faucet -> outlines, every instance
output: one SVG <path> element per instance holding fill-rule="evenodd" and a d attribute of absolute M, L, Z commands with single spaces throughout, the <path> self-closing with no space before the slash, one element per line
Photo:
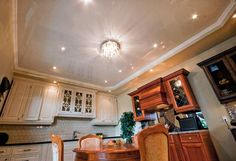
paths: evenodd
<path fill-rule="evenodd" d="M 80 134 L 80 132 L 78 131 L 73 131 L 73 137 L 72 135 L 73 139 L 76 139 L 78 134 Z"/>

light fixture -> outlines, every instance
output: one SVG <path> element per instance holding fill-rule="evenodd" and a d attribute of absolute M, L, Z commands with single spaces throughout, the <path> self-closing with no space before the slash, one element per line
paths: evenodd
<path fill-rule="evenodd" d="M 109 39 L 109 40 L 104 41 L 101 45 L 100 48 L 101 55 L 109 59 L 110 59 L 118 55 L 119 55 L 120 49 L 120 45 L 117 41 Z"/>
<path fill-rule="evenodd" d="M 234 14 L 233 14 L 232 18 L 236 18 L 236 13 Z"/>
<path fill-rule="evenodd" d="M 53 69 L 56 70 L 58 68 L 55 66 L 53 66 Z"/>
<path fill-rule="evenodd" d="M 122 70 L 121 69 L 117 72 L 122 73 Z"/>
<path fill-rule="evenodd" d="M 94 0 L 80 0 L 86 5 L 92 2 Z"/>
<path fill-rule="evenodd" d="M 66 47 L 62 46 L 61 49 L 61 50 L 63 53 L 66 49 Z"/>
<path fill-rule="evenodd" d="M 163 50 L 165 47 L 165 45 L 162 45 Z"/>
<path fill-rule="evenodd" d="M 156 44 L 153 44 L 153 47 L 156 48 L 158 47 L 158 44 L 154 43 Z"/>
<path fill-rule="evenodd" d="M 111 90 L 108 90 L 109 93 L 111 93 Z"/>
<path fill-rule="evenodd" d="M 58 82 L 54 80 L 53 83 L 56 84 Z"/>
<path fill-rule="evenodd" d="M 198 18 L 198 15 L 197 14 L 193 14 L 192 17 L 193 21 L 194 20 Z"/>
<path fill-rule="evenodd" d="M 150 69 L 150 72 L 153 72 L 153 69 Z"/>
<path fill-rule="evenodd" d="M 108 83 L 108 81 L 106 80 L 103 82 Z"/>

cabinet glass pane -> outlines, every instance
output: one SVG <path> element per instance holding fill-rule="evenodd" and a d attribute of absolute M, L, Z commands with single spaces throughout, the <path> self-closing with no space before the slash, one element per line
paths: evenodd
<path fill-rule="evenodd" d="M 134 104 L 136 117 L 138 117 L 142 116 L 142 112 L 139 101 L 139 96 L 135 96 L 134 98 L 133 96 L 134 102 Z"/>
<path fill-rule="evenodd" d="M 86 94 L 86 98 L 85 101 L 86 99 L 85 113 L 92 113 L 92 109 L 93 101 L 92 103 L 93 97 L 93 95 L 91 94 Z"/>
<path fill-rule="evenodd" d="M 83 103 L 82 105 L 83 100 L 82 102 L 83 95 L 84 94 L 80 92 L 76 92 L 75 99 L 74 113 L 75 112 L 82 112 L 82 107 Z"/>
<path fill-rule="evenodd" d="M 70 111 L 71 105 L 72 91 L 68 90 L 64 90 L 63 100 L 62 107 L 62 111 L 68 111 L 66 112 Z"/>
<path fill-rule="evenodd" d="M 181 80 L 178 79 L 180 78 L 176 78 L 176 79 L 170 81 L 170 85 L 175 99 L 176 105 L 179 107 L 184 106 L 189 104 L 189 102 L 186 95 L 184 90 L 183 87 Z"/>
<path fill-rule="evenodd" d="M 235 92 L 236 92 L 236 84 L 233 79 L 231 75 L 227 69 L 223 61 L 218 61 L 220 62 L 217 62 L 208 66 L 207 67 L 207 68 L 213 79 L 215 83 L 219 90 L 221 96 L 227 96 Z"/>

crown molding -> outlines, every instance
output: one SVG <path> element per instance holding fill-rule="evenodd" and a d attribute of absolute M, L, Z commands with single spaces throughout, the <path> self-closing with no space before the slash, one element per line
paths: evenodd
<path fill-rule="evenodd" d="M 78 81 L 57 76 L 55 76 L 20 67 L 19 68 L 18 59 L 18 43 L 17 38 L 18 40 L 17 33 L 17 0 L 12 0 L 12 12 L 13 20 L 12 18 L 13 28 L 13 34 L 14 66 L 14 73 L 22 74 L 28 76 L 32 77 L 36 77 L 49 80 L 55 80 L 55 79 L 60 82 L 84 87 L 106 92 L 110 90 L 116 90 L 135 78 L 148 71 L 157 65 L 163 62 L 169 58 L 184 50 L 205 37 L 209 35 L 223 26 L 230 17 L 233 12 L 235 11 L 236 7 L 236 2 L 235 0 L 231 0 L 230 4 L 227 7 L 221 15 L 214 24 L 211 25 L 192 37 L 182 43 L 176 47 L 170 50 L 155 60 L 134 73 L 129 76 L 123 80 L 119 82 L 113 86 L 106 87 L 100 86 L 94 84 Z"/>

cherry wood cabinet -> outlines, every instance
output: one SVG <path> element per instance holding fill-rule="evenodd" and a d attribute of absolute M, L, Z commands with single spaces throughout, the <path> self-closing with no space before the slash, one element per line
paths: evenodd
<path fill-rule="evenodd" d="M 197 64 L 204 70 L 204 71 L 216 95 L 218 99 L 222 104 L 230 102 L 236 100 L 236 46 L 219 54 L 215 56 L 203 61 Z"/>
<path fill-rule="evenodd" d="M 134 116 L 134 120 L 137 121 L 152 120 L 154 120 L 155 119 L 154 114 L 145 112 L 145 111 L 141 109 L 140 100 L 140 92 L 141 91 L 137 90 L 131 93 L 128 94 L 131 96 L 133 109 Z"/>
<path fill-rule="evenodd" d="M 163 78 L 167 94 L 169 96 L 169 100 L 172 105 L 177 113 L 183 112 L 194 111 L 199 109 L 199 107 L 196 100 L 189 83 L 187 77 L 189 73 L 188 71 L 184 69 L 181 69 Z"/>
<path fill-rule="evenodd" d="M 213 145 L 209 134 L 207 130 L 202 132 L 189 133 L 179 134 L 171 134 L 169 137 L 169 149 L 170 161 L 218 161 L 218 158 Z"/>

